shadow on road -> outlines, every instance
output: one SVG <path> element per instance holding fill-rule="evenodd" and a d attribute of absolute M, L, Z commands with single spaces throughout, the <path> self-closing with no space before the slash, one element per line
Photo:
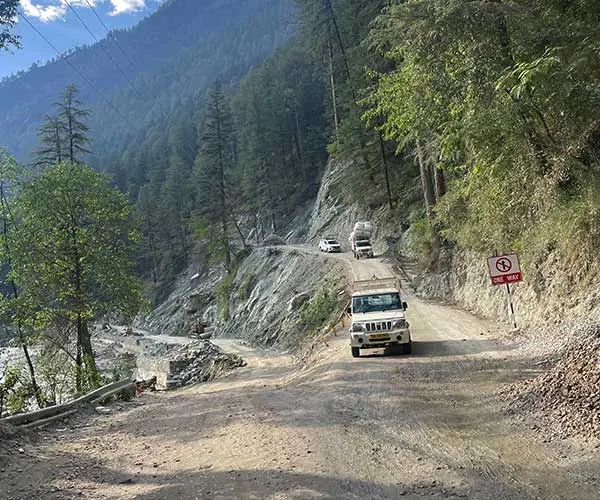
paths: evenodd
<path fill-rule="evenodd" d="M 445 340 L 427 341 L 413 340 L 412 345 L 412 355 L 398 353 L 395 348 L 377 349 L 369 349 L 361 350 L 360 358 L 380 358 L 390 356 L 401 358 L 413 357 L 432 358 L 462 355 L 467 354 L 472 355 L 490 352 L 507 351 L 513 350 L 514 346 L 502 345 L 496 344 L 484 339 L 467 339 L 463 340 Z"/>

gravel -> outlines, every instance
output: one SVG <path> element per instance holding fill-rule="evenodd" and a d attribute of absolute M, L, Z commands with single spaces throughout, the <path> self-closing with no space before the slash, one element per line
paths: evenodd
<path fill-rule="evenodd" d="M 579 329 L 566 346 L 548 365 L 542 374 L 534 378 L 509 385 L 500 393 L 507 404 L 508 410 L 512 415 L 539 418 L 552 435 L 558 437 L 582 437 L 588 439 L 600 439 L 600 324 L 590 324 Z"/>

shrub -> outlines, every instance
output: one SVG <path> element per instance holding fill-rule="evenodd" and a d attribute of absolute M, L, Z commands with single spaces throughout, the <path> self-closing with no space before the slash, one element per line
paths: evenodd
<path fill-rule="evenodd" d="M 313 296 L 313 298 L 304 304 L 300 314 L 300 326 L 310 334 L 315 334 L 331 316 L 336 309 L 338 304 L 337 298 L 332 290 L 325 285 Z"/>

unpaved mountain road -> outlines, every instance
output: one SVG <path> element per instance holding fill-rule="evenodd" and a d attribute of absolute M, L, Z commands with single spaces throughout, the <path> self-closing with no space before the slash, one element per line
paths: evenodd
<path fill-rule="evenodd" d="M 411 498 L 495 500 L 545 499 L 586 500 L 600 499 L 599 483 L 600 462 L 571 444 L 543 443 L 532 431 L 510 423 L 498 407 L 494 394 L 504 384 L 530 374 L 531 361 L 511 345 L 487 340 L 499 327 L 454 308 L 424 302 L 405 293 L 415 348 L 410 356 L 383 356 L 377 351 L 353 360 L 343 331 L 323 346 L 310 363 L 298 368 L 287 356 L 250 350 L 240 345 L 249 366 L 218 380 L 173 392 L 144 395 L 115 414 L 95 417 L 87 426 L 43 432 L 38 444 L 29 444 L 8 463 L 1 462 L 0 498 L 63 499 L 67 498 L 180 500 L 191 499 L 388 499 Z M 355 279 L 390 276 L 387 264 L 379 259 L 354 261 L 346 254 L 329 257 L 346 259 Z"/>

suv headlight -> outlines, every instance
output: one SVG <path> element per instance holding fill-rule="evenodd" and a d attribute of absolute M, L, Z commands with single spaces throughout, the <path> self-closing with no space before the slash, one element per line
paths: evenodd
<path fill-rule="evenodd" d="M 357 323 L 353 323 L 351 326 L 350 331 L 353 332 L 363 332 L 364 330 L 364 326 L 361 324 Z"/>
<path fill-rule="evenodd" d="M 405 319 L 400 319 L 395 322 L 394 322 L 393 326 L 394 328 L 403 329 L 407 328 L 407 323 Z"/>

